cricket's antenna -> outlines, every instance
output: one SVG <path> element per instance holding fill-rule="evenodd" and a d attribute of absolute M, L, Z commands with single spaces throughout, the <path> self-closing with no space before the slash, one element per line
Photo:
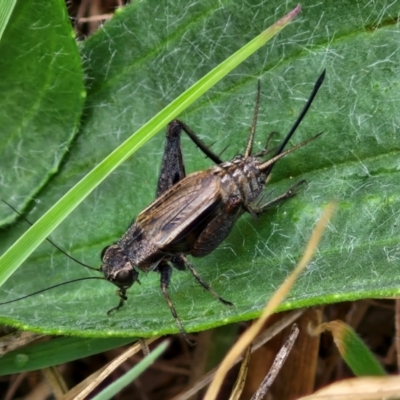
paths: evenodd
<path fill-rule="evenodd" d="M 258 166 L 259 170 L 264 171 L 268 171 L 269 174 L 273 166 L 277 161 L 285 156 L 301 147 L 302 147 L 321 136 L 323 132 L 321 132 L 316 135 L 296 145 L 285 151 L 284 151 L 263 163 L 259 165 Z"/>
<path fill-rule="evenodd" d="M 19 298 L 4 302 L 1 302 L 0 305 L 4 305 L 19 301 L 27 298 L 44 292 L 64 285 L 81 281 L 87 280 L 91 280 L 96 279 L 105 280 L 105 278 L 101 277 L 82 277 L 84 278 L 79 278 L 69 281 L 57 284 L 49 287 L 21 297 Z"/>
<path fill-rule="evenodd" d="M 63 254 L 78 264 L 86 268 L 99 272 L 99 270 L 100 269 L 89 266 L 74 258 L 48 238 L 45 239 L 50 243 L 58 250 Z M 1 198 L 1 202 L 2 201 L 13 210 L 24 220 L 30 225 L 34 225 L 26 218 L 16 209 L 11 205 L 7 202 Z"/>
<path fill-rule="evenodd" d="M 302 111 L 294 124 L 289 132 L 286 136 L 283 141 L 278 148 L 275 154 L 275 156 L 279 155 L 283 150 L 290 139 L 305 116 L 315 97 L 324 80 L 326 71 L 325 68 L 322 73 L 319 77 L 316 82 L 309 98 Z M 272 170 L 272 165 L 271 168 Z"/>

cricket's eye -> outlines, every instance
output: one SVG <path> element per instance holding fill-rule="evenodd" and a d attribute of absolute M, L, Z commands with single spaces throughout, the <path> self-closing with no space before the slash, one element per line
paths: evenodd
<path fill-rule="evenodd" d="M 132 270 L 120 270 L 116 275 L 114 279 L 114 283 L 121 287 L 126 286 L 131 286 L 133 282 L 133 275 Z"/>
<path fill-rule="evenodd" d="M 102 250 L 101 254 L 100 259 L 103 260 L 103 258 L 106 252 L 110 246 L 107 246 Z"/>

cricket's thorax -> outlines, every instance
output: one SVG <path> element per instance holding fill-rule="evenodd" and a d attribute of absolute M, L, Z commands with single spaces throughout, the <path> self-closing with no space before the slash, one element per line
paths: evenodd
<path fill-rule="evenodd" d="M 232 197 L 234 196 L 240 199 L 240 203 L 245 206 L 250 205 L 260 194 L 263 190 L 268 175 L 257 167 L 263 162 L 261 160 L 255 157 L 246 157 L 238 156 L 230 161 L 225 162 L 210 169 L 211 173 L 219 177 L 221 182 L 221 190 L 223 193 L 223 198 Z"/>
<path fill-rule="evenodd" d="M 166 256 L 159 252 L 159 247 L 154 242 L 146 233 L 146 232 L 140 225 L 135 222 L 129 228 L 122 238 L 118 241 L 118 245 L 122 250 L 130 261 L 132 265 L 144 270 L 151 270 L 157 267 L 158 263 Z"/>
<path fill-rule="evenodd" d="M 249 209 L 250 205 L 261 194 L 268 174 L 260 170 L 259 166 L 262 161 L 255 157 L 247 157 L 237 156 L 232 160 L 218 165 L 201 172 L 196 172 L 183 179 L 157 199 L 141 213 L 117 244 L 131 264 L 137 268 L 146 271 L 155 269 L 160 261 L 179 254 L 190 254 L 196 257 L 201 257 L 211 252 L 226 238 L 237 219 L 244 212 Z"/>

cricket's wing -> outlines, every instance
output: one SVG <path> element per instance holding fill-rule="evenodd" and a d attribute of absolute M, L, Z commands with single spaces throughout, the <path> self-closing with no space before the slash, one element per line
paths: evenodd
<path fill-rule="evenodd" d="M 201 171 L 189 175 L 179 182 L 157 199 L 139 215 L 135 223 L 142 227 L 147 236 L 163 251 L 170 254 L 188 253 L 203 230 L 215 216 L 222 205 L 222 199 L 220 189 L 220 178 L 206 171 Z"/>

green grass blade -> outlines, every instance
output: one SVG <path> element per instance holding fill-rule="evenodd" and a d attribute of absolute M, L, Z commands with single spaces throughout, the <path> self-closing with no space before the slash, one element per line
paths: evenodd
<path fill-rule="evenodd" d="M 103 339 L 89 338 L 60 337 L 46 342 L 34 344 L 8 353 L 1 357 L 0 370 L 0 376 L 37 370 L 69 362 L 96 354 L 134 342 L 136 338 L 101 338 Z"/>
<path fill-rule="evenodd" d="M 0 285 L 4 283 L 8 278 L 55 228 L 114 170 L 169 122 L 237 66 L 257 50 L 282 29 L 299 13 L 301 7 L 297 6 L 295 9 L 269 28 L 264 31 L 211 71 L 144 125 L 100 163 L 69 191 L 56 203 L 1 256 L 0 261 Z"/>
<path fill-rule="evenodd" d="M 1 1 L 0 4 L 0 41 L 1 39 L 4 31 L 7 25 L 13 11 L 16 4 L 16 0 L 8 0 L 4 1 Z"/>
<path fill-rule="evenodd" d="M 335 343 L 341 355 L 346 363 L 356 376 L 384 376 L 386 374 L 382 366 L 374 355 L 351 327 L 341 321 L 334 321 L 322 325 L 331 332 Z"/>
<path fill-rule="evenodd" d="M 112 398 L 135 379 L 142 373 L 165 351 L 169 344 L 169 341 L 165 341 L 149 354 L 138 364 L 125 374 L 110 385 L 99 394 L 92 399 L 94 400 L 107 400 Z"/>

